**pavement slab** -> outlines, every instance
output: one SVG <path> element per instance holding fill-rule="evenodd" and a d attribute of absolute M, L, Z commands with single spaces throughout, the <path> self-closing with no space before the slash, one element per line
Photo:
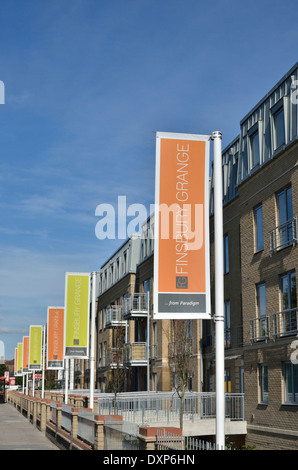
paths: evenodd
<path fill-rule="evenodd" d="M 59 450 L 57 446 L 54 444 L 41 432 L 23 416 L 11 405 L 7 403 L 0 403 L 0 450 Z"/>

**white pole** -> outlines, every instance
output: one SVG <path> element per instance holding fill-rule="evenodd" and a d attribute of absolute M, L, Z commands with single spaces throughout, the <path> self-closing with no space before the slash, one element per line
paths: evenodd
<path fill-rule="evenodd" d="M 32 396 L 35 397 L 35 371 L 33 371 L 32 376 Z"/>
<path fill-rule="evenodd" d="M 222 188 L 222 134 L 218 131 L 212 132 L 212 137 L 214 144 L 214 212 L 215 256 L 215 316 L 216 356 L 216 446 L 217 450 L 225 450 L 225 403 L 224 380 L 224 290 L 223 267 L 223 214 L 222 197 L 223 193 Z"/>
<path fill-rule="evenodd" d="M 28 390 L 29 386 L 28 388 L 29 377 L 29 373 L 26 373 L 26 394 L 28 397 Z"/>
<path fill-rule="evenodd" d="M 44 389 L 45 371 L 45 325 L 43 328 L 43 347 L 42 364 L 42 399 L 44 399 Z"/>
<path fill-rule="evenodd" d="M 22 392 L 24 395 L 25 383 L 25 374 L 23 374 L 22 381 Z"/>
<path fill-rule="evenodd" d="M 90 357 L 90 407 L 93 411 L 94 405 L 94 380 L 95 358 L 95 319 L 96 297 L 96 272 L 92 272 L 92 295 L 91 318 L 91 334 Z"/>
<path fill-rule="evenodd" d="M 65 398 L 64 400 L 65 404 L 68 404 L 68 390 L 69 372 L 69 359 L 67 358 L 65 358 Z"/>
<path fill-rule="evenodd" d="M 148 291 L 147 294 L 147 390 L 149 393 L 150 389 L 150 291 Z"/>

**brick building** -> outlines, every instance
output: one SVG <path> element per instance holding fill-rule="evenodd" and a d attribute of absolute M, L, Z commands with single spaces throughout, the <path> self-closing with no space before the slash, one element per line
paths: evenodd
<path fill-rule="evenodd" d="M 247 423 L 246 444 L 255 444 L 258 449 L 298 449 L 298 368 L 295 352 L 298 348 L 297 335 L 298 331 L 297 318 L 296 271 L 298 258 L 297 243 L 298 185 L 297 163 L 298 151 L 298 109 L 295 92 L 298 81 L 298 62 L 240 122 L 240 133 L 223 152 L 224 290 L 225 336 L 225 380 L 226 392 L 245 393 L 245 419 Z M 130 237 L 98 271 L 98 296 L 96 330 L 96 388 L 104 392 L 111 388 L 111 379 L 117 369 L 122 369 L 122 390 L 129 391 L 147 390 L 156 391 L 172 391 L 176 380 L 174 362 L 176 347 L 173 324 L 168 320 L 153 320 L 153 241 L 149 234 L 154 230 L 152 217 L 144 224 L 142 236 Z M 193 320 L 186 323 L 188 352 L 190 357 L 188 365 L 188 389 L 194 391 L 215 392 L 215 353 L 214 322 L 209 320 L 199 321 Z M 211 174 L 210 189 L 210 214 L 211 300 L 214 307 L 214 239 L 213 216 L 213 178 Z M 77 374 L 79 386 L 88 386 L 88 368 L 82 381 L 83 372 Z"/>

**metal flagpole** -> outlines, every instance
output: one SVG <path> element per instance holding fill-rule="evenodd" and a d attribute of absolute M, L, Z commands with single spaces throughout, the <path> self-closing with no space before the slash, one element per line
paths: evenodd
<path fill-rule="evenodd" d="M 43 328 L 43 347 L 42 364 L 42 400 L 44 397 L 44 389 L 45 371 L 45 325 Z"/>
<path fill-rule="evenodd" d="M 35 372 L 33 369 L 32 376 L 32 396 L 35 397 Z"/>
<path fill-rule="evenodd" d="M 96 272 L 92 272 L 92 294 L 91 317 L 91 334 L 90 357 L 90 407 L 93 411 L 94 405 L 94 379 L 95 357 L 95 317 L 96 295 Z"/>
<path fill-rule="evenodd" d="M 222 197 L 223 193 L 222 188 L 222 134 L 218 131 L 214 131 L 211 137 L 214 143 L 214 216 L 215 250 L 215 316 L 216 358 L 216 446 L 217 450 L 225 450 L 225 402 L 224 379 L 224 291 L 223 268 L 223 216 Z"/>
<path fill-rule="evenodd" d="M 68 404 L 68 390 L 69 372 L 69 359 L 67 358 L 65 358 L 65 401 L 64 399 L 65 404 Z"/>
<path fill-rule="evenodd" d="M 147 293 L 147 339 L 147 391 L 150 392 L 150 289 Z"/>

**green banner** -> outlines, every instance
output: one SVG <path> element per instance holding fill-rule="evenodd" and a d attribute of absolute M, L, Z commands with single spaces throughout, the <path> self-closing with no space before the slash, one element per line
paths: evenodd
<path fill-rule="evenodd" d="M 30 328 L 29 351 L 29 370 L 41 370 L 42 368 L 42 326 L 32 326 L 31 324 Z"/>
<path fill-rule="evenodd" d="M 89 320 L 90 298 L 90 274 L 82 273 L 66 273 L 65 288 L 65 323 L 64 332 L 65 336 L 64 341 L 65 348 L 64 357 L 88 358 L 89 339 Z"/>
<path fill-rule="evenodd" d="M 17 362 L 17 372 L 18 374 L 22 374 L 23 372 L 22 364 L 23 360 L 23 343 L 18 343 L 18 347 Z"/>

